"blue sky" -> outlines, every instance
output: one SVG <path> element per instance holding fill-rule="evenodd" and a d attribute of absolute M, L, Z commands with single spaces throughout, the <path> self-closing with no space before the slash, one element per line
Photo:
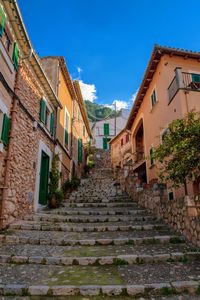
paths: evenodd
<path fill-rule="evenodd" d="M 18 0 L 29 36 L 35 49 L 40 56 L 59 55 L 65 56 L 70 73 L 74 79 L 80 77 L 85 97 L 92 99 L 99 103 L 110 104 L 115 100 L 124 101 L 130 105 L 132 97 L 137 90 L 141 81 L 154 44 L 158 44 L 200 51 L 200 40 L 199 36 L 200 20 L 200 0 L 194 0 L 189 1 L 183 0 L 78 0 L 38 0 L 30 1 Z"/>

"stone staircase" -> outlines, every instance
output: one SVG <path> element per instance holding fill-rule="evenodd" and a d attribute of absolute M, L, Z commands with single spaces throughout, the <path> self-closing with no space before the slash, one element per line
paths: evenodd
<path fill-rule="evenodd" d="M 109 159 L 105 152 L 96 155 L 96 166 L 91 177 L 82 180 L 81 185 L 63 204 L 61 208 L 54 210 L 46 210 L 36 214 L 28 215 L 23 219 L 11 224 L 8 230 L 1 233 L 0 238 L 1 243 L 0 252 L 0 299 L 67 299 L 73 300 L 85 299 L 103 300 L 114 299 L 193 299 L 200 299 L 200 250 L 186 243 L 183 237 L 173 232 L 164 224 L 151 215 L 147 211 L 140 207 L 116 186 L 113 179 Z"/>

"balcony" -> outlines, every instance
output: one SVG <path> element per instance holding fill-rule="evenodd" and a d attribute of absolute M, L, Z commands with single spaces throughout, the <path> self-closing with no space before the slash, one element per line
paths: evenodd
<path fill-rule="evenodd" d="M 177 68 L 175 71 L 175 75 L 173 79 L 168 88 L 169 102 L 169 103 L 172 101 L 179 89 L 181 89 L 193 91 L 200 91 L 200 74 L 196 74 L 192 73 L 182 72 L 180 68 Z"/>
<path fill-rule="evenodd" d="M 137 164 L 143 161 L 144 161 L 145 157 L 144 152 L 144 147 L 140 147 L 142 148 L 138 148 L 134 154 L 133 152 L 133 160 L 134 164 Z"/>

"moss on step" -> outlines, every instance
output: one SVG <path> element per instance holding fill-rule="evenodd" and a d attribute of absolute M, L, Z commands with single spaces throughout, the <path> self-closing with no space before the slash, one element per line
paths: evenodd
<path fill-rule="evenodd" d="M 63 271 L 59 272 L 55 271 L 50 277 L 48 283 L 50 286 L 59 285 L 92 285 L 90 284 L 99 285 L 108 285 L 112 284 L 117 285 L 123 284 L 123 280 L 120 275 L 118 271 L 118 268 L 114 266 L 105 267 L 105 266 L 92 267 L 84 266 L 74 266 L 72 267 L 66 267 Z"/>

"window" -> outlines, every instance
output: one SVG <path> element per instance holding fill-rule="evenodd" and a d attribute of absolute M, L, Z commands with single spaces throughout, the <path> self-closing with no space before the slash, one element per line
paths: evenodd
<path fill-rule="evenodd" d="M 126 143 L 130 142 L 129 141 L 129 133 L 127 133 L 126 136 Z"/>
<path fill-rule="evenodd" d="M 9 135 L 11 122 L 9 121 L 11 121 L 9 117 L 5 114 L 3 114 L 3 117 L 1 129 L 1 139 L 4 145 L 7 146 L 9 142 Z M 2 112 L 1 115 L 2 117 Z"/>
<path fill-rule="evenodd" d="M 70 120 L 69 118 L 69 114 L 65 106 L 65 119 L 64 134 L 64 144 L 67 148 L 69 145 L 69 129 L 70 123 L 69 125 Z"/>
<path fill-rule="evenodd" d="M 169 130 L 170 129 L 166 128 L 161 135 L 161 142 L 163 143 L 165 139 L 165 138 L 167 135 L 169 131 Z"/>
<path fill-rule="evenodd" d="M 104 134 L 105 136 L 109 135 L 109 123 L 104 123 Z"/>
<path fill-rule="evenodd" d="M 123 146 L 123 137 L 121 140 L 121 146 Z"/>
<path fill-rule="evenodd" d="M 6 19 L 6 15 L 4 11 L 3 7 L 0 3 L 0 37 L 2 37 L 4 32 L 5 23 Z"/>
<path fill-rule="evenodd" d="M 78 122 L 80 122 L 80 109 L 78 107 L 78 116 L 77 119 L 78 117 Z"/>
<path fill-rule="evenodd" d="M 168 194 L 168 198 L 169 200 L 173 200 L 174 198 L 173 190 L 172 192 L 171 190 Z"/>
<path fill-rule="evenodd" d="M 17 42 L 14 43 L 13 54 L 12 59 L 13 61 L 14 69 L 17 71 L 19 64 L 19 50 Z"/>
<path fill-rule="evenodd" d="M 85 126 L 83 124 L 83 135 L 85 138 Z"/>
<path fill-rule="evenodd" d="M 151 101 L 152 109 L 154 107 L 157 102 L 156 90 L 154 89 L 151 95 Z"/>
<path fill-rule="evenodd" d="M 78 163 L 82 163 L 83 155 L 82 157 L 83 152 L 82 154 L 83 150 L 82 152 L 83 149 L 82 144 L 82 139 L 78 139 Z"/>
<path fill-rule="evenodd" d="M 39 115 L 40 120 L 51 133 L 52 136 L 54 133 L 54 113 L 50 111 L 49 107 L 47 107 L 47 104 L 45 100 L 43 99 L 41 99 L 40 104 L 40 117 Z"/>
<path fill-rule="evenodd" d="M 7 29 L 5 31 L 4 29 L 4 34 L 2 38 L 2 42 L 4 45 L 8 53 L 10 52 L 11 47 L 12 43 L 12 39 L 10 34 L 9 33 Z"/>
<path fill-rule="evenodd" d="M 153 166 L 154 164 L 154 159 L 153 155 L 154 151 L 153 152 L 153 147 L 151 147 L 150 150 L 150 166 Z"/>

